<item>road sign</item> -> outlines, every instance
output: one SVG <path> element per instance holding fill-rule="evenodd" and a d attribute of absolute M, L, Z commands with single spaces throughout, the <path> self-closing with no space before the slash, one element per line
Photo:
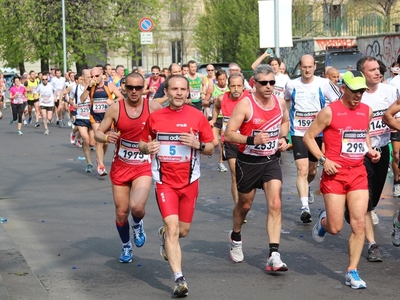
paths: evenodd
<path fill-rule="evenodd" d="M 140 31 L 145 32 L 150 32 L 152 31 L 154 26 L 154 23 L 151 18 L 145 17 L 139 21 L 139 27 Z"/>
<path fill-rule="evenodd" d="M 153 33 L 151 32 L 142 32 L 140 33 L 141 35 L 141 45 L 146 45 L 153 44 Z"/>

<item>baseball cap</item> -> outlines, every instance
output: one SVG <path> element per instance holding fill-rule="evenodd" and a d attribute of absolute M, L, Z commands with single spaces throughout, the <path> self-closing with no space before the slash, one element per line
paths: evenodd
<path fill-rule="evenodd" d="M 357 70 L 349 70 L 351 71 L 346 71 L 342 77 L 342 81 L 344 82 L 347 87 L 354 91 L 356 90 L 363 89 L 368 89 L 367 85 L 366 84 L 366 80 L 362 72 L 361 72 Z"/>

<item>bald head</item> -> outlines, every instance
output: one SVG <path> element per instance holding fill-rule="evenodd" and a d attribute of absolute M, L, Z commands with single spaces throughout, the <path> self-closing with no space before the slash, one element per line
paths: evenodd
<path fill-rule="evenodd" d="M 332 67 L 330 67 L 326 72 L 326 78 L 327 78 L 332 81 L 335 85 L 337 85 L 339 80 L 340 75 L 338 70 L 336 68 Z"/>

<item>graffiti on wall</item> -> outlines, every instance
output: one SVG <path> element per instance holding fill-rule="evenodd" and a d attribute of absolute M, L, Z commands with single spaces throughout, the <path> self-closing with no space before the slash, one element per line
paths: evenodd
<path fill-rule="evenodd" d="M 281 48 L 280 51 L 280 56 L 282 60 L 283 61 L 284 61 L 286 65 L 288 70 L 291 70 L 296 66 L 300 59 L 302 55 L 307 54 L 313 54 L 315 50 L 314 49 L 314 40 L 306 40 L 299 43 L 294 43 L 294 47 L 289 47 Z"/>
<path fill-rule="evenodd" d="M 328 48 L 326 47 L 335 48 L 350 48 L 356 46 L 356 39 L 352 38 L 353 39 L 316 39 L 315 41 L 317 45 L 316 46 L 316 51 L 321 50 L 325 50 Z"/>
<path fill-rule="evenodd" d="M 358 46 L 361 52 L 365 55 L 371 56 L 376 58 L 382 61 L 385 65 L 389 67 L 392 63 L 396 61 L 400 53 L 400 35 L 386 35 L 388 36 L 370 37 L 361 37 L 357 39 Z"/>

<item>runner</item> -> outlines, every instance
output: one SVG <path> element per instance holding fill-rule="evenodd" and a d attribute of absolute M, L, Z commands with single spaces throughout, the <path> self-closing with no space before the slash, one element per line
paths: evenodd
<path fill-rule="evenodd" d="M 54 97 L 55 105 L 56 109 L 55 112 L 57 120 L 56 123 L 59 127 L 63 127 L 65 125 L 64 122 L 64 112 L 63 97 L 66 86 L 66 81 L 64 77 L 61 77 L 61 69 L 57 68 L 55 71 L 55 75 L 56 76 L 51 79 L 51 83 L 55 92 Z"/>
<path fill-rule="evenodd" d="M 343 226 L 343 215 L 347 204 L 350 217 L 351 231 L 348 244 L 349 252 L 349 263 L 345 277 L 345 284 L 355 289 L 361 289 L 366 288 L 366 283 L 359 277 L 358 266 L 365 238 L 365 215 L 367 210 L 368 188 L 367 172 L 363 162 L 366 154 L 374 164 L 380 159 L 380 153 L 372 148 L 369 133 L 369 125 L 372 115 L 372 109 L 361 101 L 362 96 L 368 88 L 364 75 L 359 71 L 354 70 L 345 72 L 342 78 L 344 83 L 341 87 L 342 98 L 321 110 L 316 117 L 315 121 L 310 125 L 303 138 L 305 144 L 309 150 L 318 160 L 323 167 L 323 171 L 320 186 L 321 191 L 324 197 L 325 209 L 320 212 L 319 217 L 312 231 L 312 236 L 316 242 L 321 243 L 325 238 L 327 232 L 335 235 L 339 233 Z M 325 153 L 322 152 L 315 138 L 321 133 L 324 132 Z"/>
<path fill-rule="evenodd" d="M 44 74 L 42 77 L 42 83 L 38 86 L 37 91 L 37 92 L 39 96 L 39 104 L 41 112 L 43 124 L 44 128 L 45 128 L 44 135 L 49 135 L 48 122 L 48 120 L 51 120 L 53 116 L 53 111 L 55 103 L 54 102 L 54 91 L 53 87 L 49 82 L 49 78 L 48 74 Z"/>
<path fill-rule="evenodd" d="M 158 230 L 162 243 L 160 253 L 169 263 L 175 279 L 175 287 L 173 294 L 179 297 L 188 295 L 188 289 L 186 280 L 182 272 L 182 253 L 178 238 L 188 236 L 194 213 L 199 187 L 200 167 L 200 154 L 212 155 L 214 151 L 213 136 L 211 129 L 205 116 L 189 105 L 185 105 L 189 91 L 188 79 L 181 75 L 173 75 L 165 81 L 165 91 L 169 98 L 170 105 L 150 115 L 142 134 L 139 147 L 142 153 L 153 155 L 152 164 L 153 178 L 156 182 L 156 196 L 160 211 L 165 225 Z"/>
<path fill-rule="evenodd" d="M 116 144 L 110 175 L 116 214 L 116 226 L 123 245 L 121 254 L 119 260 L 122 263 L 128 263 L 132 261 L 132 256 L 133 250 L 130 238 L 130 231 L 128 218 L 130 213 L 132 217 L 133 240 L 137 247 L 142 247 L 146 240 L 146 235 L 143 228 L 143 218 L 145 214 L 145 207 L 152 182 L 151 173 L 151 166 L 149 156 L 144 154 L 139 151 L 138 146 L 141 134 L 145 123 L 149 115 L 162 107 L 157 103 L 142 98 L 142 94 L 144 87 L 144 79 L 140 74 L 132 73 L 125 78 L 126 82 L 127 98 L 117 102 L 109 107 L 103 119 L 95 133 L 95 139 L 100 143 L 111 143 Z M 115 123 L 115 128 L 111 131 L 108 129 Z"/>
<path fill-rule="evenodd" d="M 20 77 L 16 76 L 13 80 L 14 85 L 10 88 L 9 93 L 9 98 L 11 102 L 11 105 L 13 117 L 14 118 L 10 119 L 10 124 L 14 123 L 13 122 L 18 120 L 17 130 L 17 134 L 19 135 L 23 135 L 22 130 L 21 132 L 22 126 L 22 118 L 24 111 L 26 101 L 27 97 L 27 92 L 24 86 L 21 84 Z"/>
<path fill-rule="evenodd" d="M 119 100 L 123 100 L 123 96 L 113 83 L 105 83 L 100 68 L 94 67 L 91 71 L 91 79 L 80 97 L 81 103 L 85 102 L 88 96 L 90 97 L 90 120 L 92 129 L 96 132 L 100 124 L 103 119 L 108 106 Z M 100 176 L 105 176 L 108 174 L 104 165 L 104 156 L 107 150 L 108 143 L 96 142 L 96 153 L 98 168 L 97 166 L 97 171 Z M 115 96 L 115 101 L 113 101 L 113 93 Z"/>
<path fill-rule="evenodd" d="M 285 98 L 290 115 L 290 132 L 292 140 L 294 158 L 297 168 L 297 176 L 296 185 L 302 206 L 300 218 L 303 223 L 308 223 L 312 222 L 309 204 L 314 202 L 314 195 L 309 185 L 315 178 L 317 171 L 317 158 L 312 155 L 305 146 L 302 140 L 304 134 L 313 121 L 320 110 L 330 103 L 338 99 L 340 94 L 336 87 L 327 79 L 315 76 L 313 75 L 316 68 L 315 60 L 312 56 L 307 54 L 302 56 L 300 61 L 301 77 L 288 81 L 285 91 Z M 319 146 L 322 147 L 322 134 L 315 138 Z"/>
<path fill-rule="evenodd" d="M 160 67 L 154 65 L 151 69 L 152 74 L 153 75 L 146 79 L 145 84 L 145 90 L 142 92 L 147 95 L 147 99 L 152 100 L 153 100 L 155 93 L 156 95 L 157 90 L 161 84 L 165 80 L 164 78 L 160 76 Z"/>
<path fill-rule="evenodd" d="M 32 110 L 34 107 L 35 111 L 35 127 L 39 127 L 40 126 L 39 119 L 40 114 L 39 103 L 39 94 L 37 93 L 37 89 L 40 83 L 40 79 L 36 78 L 36 74 L 33 70 L 29 72 L 29 77 L 27 81 L 26 81 L 24 85 L 27 91 L 28 107 L 28 113 L 29 117 L 28 120 L 28 124 L 31 124 L 32 120 Z"/>
<path fill-rule="evenodd" d="M 233 226 L 229 235 L 230 243 L 230 257 L 235 262 L 242 262 L 244 258 L 242 247 L 241 228 L 244 220 L 253 203 L 257 189 L 263 189 L 268 208 L 267 219 L 267 233 L 269 240 L 269 256 L 266 266 L 267 272 L 288 271 L 287 265 L 281 261 L 279 252 L 282 218 L 281 208 L 282 172 L 280 161 L 280 151 L 287 150 L 287 136 L 289 128 L 289 120 L 284 99 L 276 97 L 273 92 L 275 82 L 273 68 L 269 65 L 261 64 L 255 68 L 254 75 L 256 92 L 245 98 L 237 104 L 229 120 L 225 134 L 226 141 L 240 144 L 236 162 L 236 175 L 238 194 L 238 200 L 233 211 Z"/>
<path fill-rule="evenodd" d="M 194 107 L 201 111 L 202 111 L 203 107 L 202 101 L 206 93 L 206 82 L 204 76 L 199 73 L 197 73 L 197 63 L 193 60 L 192 60 L 188 62 L 189 71 L 186 77 L 188 79 L 190 87 L 190 101 L 189 103 Z"/>

